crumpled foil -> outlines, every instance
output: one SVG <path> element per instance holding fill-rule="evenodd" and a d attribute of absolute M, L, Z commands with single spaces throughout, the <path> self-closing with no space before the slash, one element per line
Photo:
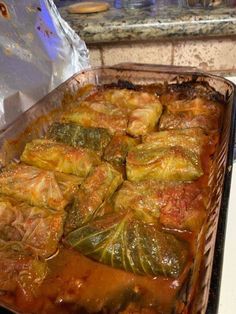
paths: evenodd
<path fill-rule="evenodd" d="M 83 69 L 89 68 L 89 64 L 88 51 L 84 42 L 79 37 L 60 16 L 58 11 L 52 0 L 0 0 L 0 129 L 4 128 L 12 122 L 18 115 L 26 110 L 46 94 L 75 73 Z"/>

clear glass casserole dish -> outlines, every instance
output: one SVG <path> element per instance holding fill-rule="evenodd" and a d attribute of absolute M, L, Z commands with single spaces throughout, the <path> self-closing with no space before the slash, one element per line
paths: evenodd
<path fill-rule="evenodd" d="M 85 96 L 86 92 L 82 87 L 92 83 L 96 86 L 113 83 L 117 84 L 120 80 L 139 85 L 147 85 L 167 82 L 170 84 L 186 82 L 206 82 L 224 97 L 225 106 L 219 147 L 210 172 L 209 180 L 212 187 L 210 200 L 208 206 L 208 219 L 199 236 L 198 243 L 199 254 L 194 262 L 191 275 L 183 286 L 178 297 L 175 313 L 208 313 L 217 313 L 218 301 L 224 244 L 227 210 L 233 159 L 235 120 L 235 89 L 232 83 L 222 78 L 202 73 L 194 72 L 190 69 L 184 68 L 134 64 L 124 64 L 111 67 L 98 68 L 76 74 L 23 114 L 0 135 L 0 159 L 1 167 L 5 166 L 11 161 L 18 161 L 26 143 L 35 138 L 44 135 L 49 124 L 59 117 L 61 109 L 66 107 L 75 97 L 81 99 Z M 2 304 L 6 308 L 10 308 L 6 304 Z M 10 310 L 17 311 L 16 307 Z"/>

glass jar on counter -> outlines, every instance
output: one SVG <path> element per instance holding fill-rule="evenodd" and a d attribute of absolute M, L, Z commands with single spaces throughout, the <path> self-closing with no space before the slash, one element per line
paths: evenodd
<path fill-rule="evenodd" d="M 114 3 L 115 8 L 119 8 L 136 9 L 151 6 L 149 5 L 154 5 L 156 2 L 156 0 L 115 0 Z"/>
<path fill-rule="evenodd" d="M 186 8 L 186 7 L 193 8 L 213 8 L 218 7 L 227 3 L 226 2 L 225 0 L 179 0 L 179 5 Z"/>

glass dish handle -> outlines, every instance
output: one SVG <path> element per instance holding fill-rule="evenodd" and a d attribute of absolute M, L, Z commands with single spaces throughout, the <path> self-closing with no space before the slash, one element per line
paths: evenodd
<path fill-rule="evenodd" d="M 201 72 L 202 74 L 202 71 L 195 67 L 185 66 L 177 66 L 169 65 L 149 64 L 137 63 L 123 62 L 125 63 L 120 63 L 112 66 L 113 68 L 122 69 L 144 70 L 146 71 L 150 70 L 151 71 L 170 72 L 176 71 L 177 72 Z"/>

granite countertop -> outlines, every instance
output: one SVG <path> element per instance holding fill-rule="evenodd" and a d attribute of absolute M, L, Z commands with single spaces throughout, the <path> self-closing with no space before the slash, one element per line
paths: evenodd
<path fill-rule="evenodd" d="M 215 37 L 236 35 L 236 8 L 224 7 L 212 9 L 185 9 L 180 7 L 172 2 L 167 6 L 165 0 L 165 5 L 158 1 L 158 4 L 142 9 L 118 9 L 114 8 L 114 2 L 110 2 L 111 6 L 110 10 L 101 13 L 85 14 L 69 14 L 65 5 L 70 4 L 70 1 L 62 1 L 58 7 L 63 17 L 81 37 L 89 44 L 95 44 L 107 42 L 157 40 L 168 40 L 178 38 L 195 37 L 213 36 Z"/>

